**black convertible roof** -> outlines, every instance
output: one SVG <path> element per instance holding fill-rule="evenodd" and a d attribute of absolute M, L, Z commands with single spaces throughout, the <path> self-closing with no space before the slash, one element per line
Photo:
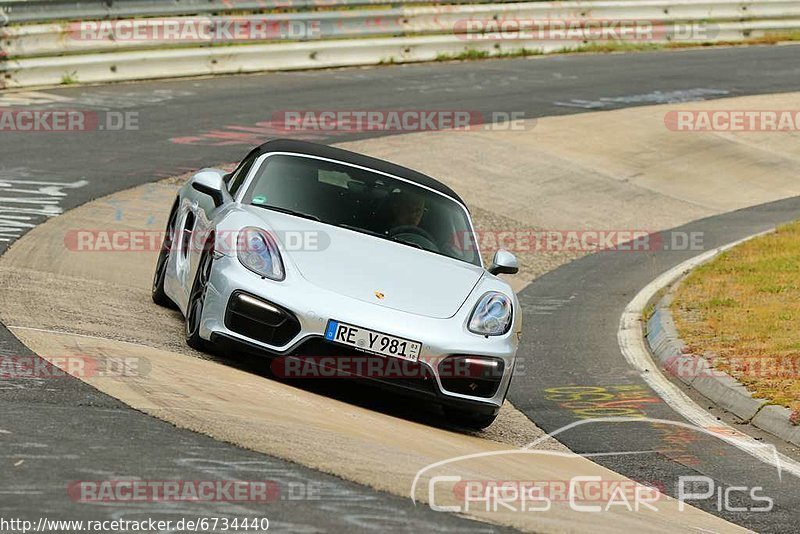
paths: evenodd
<path fill-rule="evenodd" d="M 466 207 L 465 203 L 452 189 L 438 181 L 426 175 L 408 168 L 389 162 L 357 153 L 316 143 L 296 140 L 279 138 L 270 140 L 256 148 L 251 152 L 259 155 L 274 152 L 293 152 L 326 158 L 365 167 L 409 180 L 437 191 L 455 200 Z"/>

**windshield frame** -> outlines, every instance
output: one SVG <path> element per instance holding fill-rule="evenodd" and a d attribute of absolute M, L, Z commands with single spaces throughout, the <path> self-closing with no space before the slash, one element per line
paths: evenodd
<path fill-rule="evenodd" d="M 480 265 L 445 254 L 424 250 L 426 252 L 485 269 L 485 266 L 471 216 L 466 206 L 457 200 L 437 190 L 419 183 L 415 181 L 371 168 L 335 159 L 302 153 L 282 151 L 267 152 L 259 156 L 249 170 L 245 179 L 234 197 L 234 202 L 241 203 L 252 185 L 255 178 L 270 157 L 282 155 L 298 157 L 338 164 L 369 172 L 407 183 L 434 193 L 450 201 L 461 209 L 465 216 L 473 237 L 473 241 Z M 356 230 L 342 227 L 321 221 L 320 223 L 358 233 L 363 233 Z"/>

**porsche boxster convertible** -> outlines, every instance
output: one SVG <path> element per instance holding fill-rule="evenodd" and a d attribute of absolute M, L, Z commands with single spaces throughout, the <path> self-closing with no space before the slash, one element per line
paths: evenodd
<path fill-rule="evenodd" d="M 454 425 L 482 429 L 493 422 L 508 392 L 521 335 L 521 315 L 514 291 L 497 275 L 517 273 L 517 260 L 508 251 L 498 251 L 489 267 L 484 267 L 468 207 L 451 188 L 423 174 L 388 162 L 320 144 L 280 139 L 268 142 L 251 151 L 231 173 L 209 168 L 197 172 L 180 190 L 171 210 L 153 281 L 152 298 L 159 305 L 177 307 L 185 317 L 187 343 L 194 348 L 249 351 L 278 360 L 285 376 L 308 374 L 369 380 L 397 392 L 419 396 L 442 408 Z"/>

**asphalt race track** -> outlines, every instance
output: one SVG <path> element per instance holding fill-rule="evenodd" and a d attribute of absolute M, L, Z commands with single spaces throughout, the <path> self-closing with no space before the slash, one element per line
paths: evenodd
<path fill-rule="evenodd" d="M 599 402 L 619 410 L 604 414 L 682 421 L 680 417 L 656 395 L 627 363 L 619 348 L 617 334 L 622 311 L 639 290 L 664 271 L 696 255 L 697 251 L 657 250 L 650 252 L 603 252 L 582 258 L 537 279 L 520 294 L 521 304 L 526 311 L 525 338 L 534 341 L 525 345 L 526 377 L 516 377 L 510 400 L 549 434 L 577 420 L 580 414 L 565 406 L 563 391 L 577 391 L 574 387 L 585 387 L 586 392 L 614 394 L 616 402 Z M 559 435 L 559 440 L 576 453 L 650 451 L 646 454 L 626 454 L 595 457 L 594 461 L 639 481 L 662 481 L 667 493 L 675 495 L 679 476 L 706 476 L 714 478 L 717 487 L 762 486 L 765 494 L 774 499 L 774 508 L 768 513 L 744 510 L 761 506 L 737 494 L 731 498 L 731 506 L 719 505 L 715 499 L 693 502 L 696 506 L 759 532 L 786 532 L 794 529 L 800 497 L 800 485 L 794 475 L 778 475 L 776 468 L 759 462 L 720 440 L 701 433 L 663 425 L 632 423 L 598 423 L 575 428 Z M 701 220 L 661 234 L 668 243 L 672 234 L 702 232 L 705 248 L 709 250 L 796 219 L 800 210 L 800 198 L 793 198 Z"/>
<path fill-rule="evenodd" d="M 0 107 L 92 110 L 98 112 L 138 112 L 137 131 L 66 133 L 2 133 L 0 185 L 14 190 L 2 180 L 42 181 L 49 189 L 43 203 L 53 215 L 110 193 L 204 166 L 237 160 L 253 145 L 269 136 L 257 123 L 269 120 L 274 111 L 293 109 L 472 109 L 490 116 L 494 112 L 520 112 L 530 118 L 689 100 L 796 91 L 800 83 L 800 58 L 797 46 L 698 50 L 627 55 L 573 55 L 542 58 L 274 74 L 50 90 L 0 94 Z M 497 531 L 494 527 L 445 514 L 301 467 L 214 441 L 135 412 L 75 379 L 58 381 L 4 380 L 0 385 L 2 457 L 25 460 L 3 473 L 0 515 L 80 518 L 63 490 L 68 481 L 110 478 L 121 472 L 135 472 L 146 478 L 195 480 L 215 476 L 262 478 L 320 485 L 321 506 L 285 499 L 269 511 L 273 528 L 295 532 L 350 531 Z M 570 386 L 617 388 L 644 386 L 628 367 L 617 346 L 616 333 L 621 310 L 647 281 L 695 253 L 661 251 L 648 254 L 596 254 L 568 265 L 536 281 L 520 296 L 526 312 L 526 341 L 519 355 L 527 360 L 528 373 L 515 379 L 509 399 L 548 432 L 578 419 L 558 404 L 547 389 Z M 714 509 L 713 502 L 692 504 L 749 528 L 774 532 L 792 530 L 800 496 L 796 479 L 777 480 L 775 470 L 714 441 L 698 437 L 676 460 L 663 454 L 610 457 L 597 461 L 636 480 L 673 480 L 680 474 L 703 473 L 728 486 L 756 479 L 776 501 L 772 513 L 727 512 Z M 800 202 L 794 199 L 694 222 L 683 230 L 704 232 L 706 246 L 713 247 L 797 217 Z M 559 438 L 577 453 L 656 450 L 666 437 L 643 425 L 635 431 L 606 428 L 569 432 Z M 157 512 L 165 517 L 221 514 L 260 515 L 254 506 L 219 503 L 218 511 L 184 505 L 165 505 Z M 80 508 L 86 518 L 153 516 L 153 510 L 98 505 Z M 0 355 L 31 355 L 5 328 L 0 333 Z M 36 202 L 10 190 L 0 207 L 5 215 Z M 679 419 L 665 404 L 656 401 L 640 403 L 647 417 Z M 369 134 L 321 135 L 314 140 L 337 142 L 363 137 Z M 27 229 L 21 226 L 6 233 L 1 251 Z"/>

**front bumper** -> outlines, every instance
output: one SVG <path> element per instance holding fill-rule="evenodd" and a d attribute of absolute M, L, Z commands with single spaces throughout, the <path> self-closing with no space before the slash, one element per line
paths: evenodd
<path fill-rule="evenodd" d="M 420 368 L 413 380 L 395 377 L 388 378 L 371 375 L 366 377 L 370 382 L 449 405 L 466 406 L 479 413 L 496 413 L 504 401 L 513 372 L 515 356 L 519 341 L 514 327 L 507 335 L 487 337 L 473 334 L 465 328 L 472 307 L 465 304 L 453 318 L 437 319 L 408 313 L 337 294 L 311 284 L 295 273 L 279 283 L 264 279 L 244 268 L 235 257 L 223 256 L 215 261 L 204 308 L 200 336 L 215 343 L 265 355 L 291 357 L 322 357 L 332 348 L 342 356 L 356 355 L 372 357 L 355 349 L 325 341 L 324 336 L 328 320 L 333 319 L 399 337 L 421 341 L 422 347 L 418 364 Z M 464 394 L 465 389 L 448 374 L 449 366 L 440 364 L 443 360 L 454 355 L 462 355 L 499 362 L 501 371 L 495 374 L 497 387 L 490 396 L 483 395 Z M 280 335 L 261 335 L 254 324 L 249 330 L 231 322 L 232 314 L 242 311 L 241 294 L 246 296 L 248 305 L 253 301 L 266 302 L 264 322 L 280 330 Z M 276 316 L 270 305 L 280 312 Z"/>

